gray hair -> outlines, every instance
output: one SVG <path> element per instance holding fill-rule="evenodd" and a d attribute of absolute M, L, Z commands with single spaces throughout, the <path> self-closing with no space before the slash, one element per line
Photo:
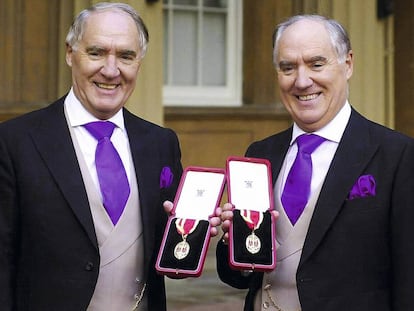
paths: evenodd
<path fill-rule="evenodd" d="M 332 44 L 337 54 L 339 63 L 345 62 L 346 58 L 348 54 L 351 50 L 351 45 L 349 37 L 346 30 L 340 23 L 335 20 L 319 15 L 296 15 L 279 24 L 276 28 L 273 35 L 273 61 L 276 67 L 277 65 L 277 56 L 279 44 L 279 41 L 284 31 L 290 26 L 295 23 L 299 21 L 306 20 L 310 20 L 322 23 L 325 27 L 329 35 Z"/>
<path fill-rule="evenodd" d="M 127 13 L 134 21 L 136 25 L 138 32 L 138 40 L 139 44 L 140 52 L 139 58 L 142 59 L 145 55 L 147 47 L 149 40 L 149 36 L 147 28 L 144 22 L 134 8 L 127 4 L 123 3 L 116 3 L 102 2 L 94 5 L 80 12 L 73 22 L 70 28 L 66 37 L 66 44 L 75 49 L 78 42 L 81 40 L 85 30 L 85 25 L 86 21 L 93 13 L 100 12 L 108 10 L 118 10 Z"/>

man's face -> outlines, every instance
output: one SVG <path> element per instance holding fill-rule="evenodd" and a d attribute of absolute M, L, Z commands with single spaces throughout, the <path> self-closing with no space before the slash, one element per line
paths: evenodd
<path fill-rule="evenodd" d="M 323 24 L 314 21 L 304 20 L 295 23 L 287 28 L 282 35 L 279 42 L 277 60 L 277 71 L 281 97 L 283 103 L 290 114 L 299 127 L 308 132 L 315 131 L 323 127 L 332 120 L 343 106 L 347 98 L 348 79 L 352 76 L 353 59 L 351 51 L 344 62 L 339 63 L 337 54 L 332 44 L 328 33 Z"/>
<path fill-rule="evenodd" d="M 111 117 L 123 107 L 133 91 L 140 66 L 140 53 L 138 39 L 138 30 L 132 18 L 126 13 L 119 11 L 104 11 L 98 13 L 94 13 L 87 19 L 83 36 L 79 42 L 73 47 L 67 47 L 66 56 L 66 61 L 72 69 L 72 82 L 75 95 L 89 112 L 100 119 L 107 119 Z"/>

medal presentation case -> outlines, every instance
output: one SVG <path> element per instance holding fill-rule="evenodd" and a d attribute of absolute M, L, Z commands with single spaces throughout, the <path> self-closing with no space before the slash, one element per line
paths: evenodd
<path fill-rule="evenodd" d="M 184 171 L 174 201 L 174 207 L 168 219 L 163 238 L 157 259 L 156 266 L 158 273 L 175 277 L 197 277 L 201 275 L 210 239 L 210 227 L 209 218 L 214 215 L 216 207 L 219 206 L 224 187 L 226 180 L 225 170 L 213 168 L 193 167 L 187 167 Z"/>
<path fill-rule="evenodd" d="M 274 207 L 273 192 L 270 163 L 268 160 L 264 159 L 240 157 L 229 157 L 226 162 L 227 172 L 227 189 L 229 202 L 233 204 L 233 219 L 229 231 L 229 264 L 233 269 L 238 270 L 270 271 L 274 269 L 276 265 L 275 230 L 274 220 L 270 212 Z"/>

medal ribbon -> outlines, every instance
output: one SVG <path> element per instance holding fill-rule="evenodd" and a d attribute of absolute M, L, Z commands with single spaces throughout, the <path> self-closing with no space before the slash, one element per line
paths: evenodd
<path fill-rule="evenodd" d="M 245 221 L 248 227 L 253 231 L 258 228 L 259 228 L 264 218 L 263 213 L 257 211 L 249 210 L 240 210 L 240 214 L 241 216 Z"/>
<path fill-rule="evenodd" d="M 198 220 L 193 219 L 189 219 L 177 218 L 175 223 L 177 230 L 177 232 L 183 236 L 187 236 L 187 235 L 192 233 L 196 228 L 199 222 Z"/>

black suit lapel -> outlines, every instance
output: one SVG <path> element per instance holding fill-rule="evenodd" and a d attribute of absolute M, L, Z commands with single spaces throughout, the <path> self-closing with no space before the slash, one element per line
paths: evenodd
<path fill-rule="evenodd" d="M 125 124 L 128 134 L 131 151 L 135 169 L 138 186 L 142 222 L 144 234 L 144 250 L 145 266 L 147 267 L 153 254 L 154 238 L 154 227 L 157 222 L 157 218 L 160 217 L 159 210 L 152 208 L 157 205 L 159 200 L 159 175 L 153 173 L 160 170 L 158 156 L 158 151 L 154 142 L 157 139 L 148 128 L 145 121 L 133 115 L 124 109 L 124 116 Z"/>
<path fill-rule="evenodd" d="M 270 155 L 269 156 L 272 168 L 272 184 L 274 188 L 274 186 L 278 177 L 288 150 L 290 145 L 290 143 L 292 136 L 292 129 L 294 128 L 289 128 L 288 130 L 282 133 L 281 134 L 281 140 L 278 141 L 273 147 L 274 152 Z"/>
<path fill-rule="evenodd" d="M 379 146 L 370 142 L 370 133 L 367 121 L 353 110 L 351 117 L 332 162 L 319 196 L 304 244 L 300 265 L 306 261 L 319 244 L 339 212 L 353 185 L 365 168 Z"/>
<path fill-rule="evenodd" d="M 74 148 L 72 143 L 63 108 L 63 98 L 45 109 L 45 115 L 37 127 L 33 128 L 32 133 L 33 141 L 37 148 L 39 153 L 53 176 L 67 202 L 82 225 L 93 244 L 97 247 L 97 241 L 92 218 L 86 192 L 80 170 Z"/>

